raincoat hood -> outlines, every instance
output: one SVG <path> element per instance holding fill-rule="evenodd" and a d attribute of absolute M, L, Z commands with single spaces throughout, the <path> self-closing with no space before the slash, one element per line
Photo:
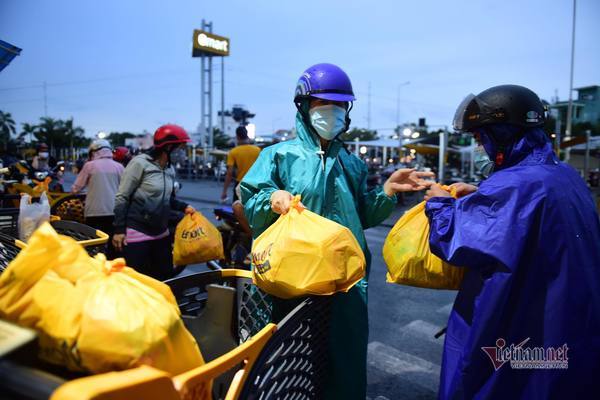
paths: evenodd
<path fill-rule="evenodd" d="M 92 160 L 95 160 L 103 158 L 111 158 L 112 160 L 113 155 L 111 150 L 107 148 L 103 148 L 94 152 L 92 156 Z"/>
<path fill-rule="evenodd" d="M 505 124 L 499 124 L 491 126 L 485 126 L 478 129 L 481 134 L 482 144 L 491 160 L 495 160 L 499 149 L 498 141 L 508 143 L 504 148 L 504 159 L 501 165 L 494 165 L 494 171 L 502 170 L 521 163 L 531 164 L 552 162 L 556 160 L 550 141 L 544 131 L 540 128 L 532 128 L 527 130 L 521 135 L 519 135 L 523 128 Z M 497 139 L 492 140 L 492 136 Z M 517 140 L 511 139 L 517 137 Z"/>

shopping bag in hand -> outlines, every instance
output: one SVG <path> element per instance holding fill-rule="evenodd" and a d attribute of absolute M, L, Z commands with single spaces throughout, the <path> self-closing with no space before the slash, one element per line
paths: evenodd
<path fill-rule="evenodd" d="M 389 233 L 384 243 L 383 250 L 383 257 L 387 267 L 387 282 L 426 288 L 443 289 L 458 289 L 462 280 L 465 270 L 461 267 L 456 267 L 445 262 L 431 252 L 429 244 L 429 222 L 425 212 L 425 201 L 406 212 L 394 226 Z M 443 186 L 446 190 L 450 191 L 449 187 Z"/>
<path fill-rule="evenodd" d="M 337 223 L 303 208 L 300 203 L 300 196 L 296 196 L 287 214 L 283 215 L 254 241 L 252 248 L 253 282 L 264 291 L 277 297 L 284 299 L 309 295 L 329 295 L 339 292 L 346 292 L 365 276 L 366 266 L 365 257 L 359 244 L 349 229 Z"/>
<path fill-rule="evenodd" d="M 187 214 L 179 223 L 176 228 L 173 255 L 173 265 L 185 265 L 199 263 L 224 258 L 223 244 L 221 235 L 218 229 L 199 212 L 195 211 L 192 215 Z"/>

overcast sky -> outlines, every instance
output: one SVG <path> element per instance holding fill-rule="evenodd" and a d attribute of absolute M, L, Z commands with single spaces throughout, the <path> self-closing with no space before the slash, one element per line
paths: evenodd
<path fill-rule="evenodd" d="M 568 96 L 573 1 L 564 0 L 342 1 L 280 1 L 88 0 L 0 0 L 0 38 L 24 50 L 0 75 L 0 110 L 10 112 L 16 121 L 35 123 L 44 113 L 43 81 L 47 83 L 47 116 L 59 118 L 72 117 L 91 136 L 100 131 L 153 131 L 161 124 L 173 121 L 194 132 L 200 120 L 200 60 L 191 56 L 192 34 L 203 18 L 214 22 L 214 33 L 231 38 L 231 55 L 225 61 L 225 105 L 243 104 L 256 114 L 257 133 L 292 127 L 295 110 L 292 100 L 295 82 L 305 68 L 320 61 L 338 64 L 350 75 L 358 100 L 351 115 L 354 126 L 367 127 L 369 82 L 371 87 L 371 127 L 385 133 L 396 125 L 398 97 L 401 123 L 425 117 L 430 125 L 449 125 L 458 102 L 468 93 L 477 93 L 496 84 L 513 83 L 527 86 L 549 101 L 557 91 L 562 100 Z M 578 0 L 574 87 L 600 84 L 600 0 Z M 220 105 L 220 59 L 215 59 L 215 114 Z"/>

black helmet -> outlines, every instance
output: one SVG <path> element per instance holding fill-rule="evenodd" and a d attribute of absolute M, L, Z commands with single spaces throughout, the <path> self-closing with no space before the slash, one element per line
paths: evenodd
<path fill-rule="evenodd" d="M 503 123 L 526 128 L 538 127 L 544 125 L 545 113 L 545 108 L 537 95 L 529 89 L 518 85 L 501 85 L 487 89 L 476 96 L 472 94 L 468 95 L 459 106 L 454 117 L 453 125 L 455 130 L 467 132 L 482 126 Z"/>

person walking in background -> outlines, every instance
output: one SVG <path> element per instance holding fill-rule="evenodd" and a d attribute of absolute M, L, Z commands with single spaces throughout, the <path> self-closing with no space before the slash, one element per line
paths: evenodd
<path fill-rule="evenodd" d="M 239 195 L 237 186 L 254 163 L 256 160 L 260 152 L 260 147 L 253 145 L 248 137 L 247 130 L 244 126 L 239 126 L 236 130 L 236 134 L 237 146 L 230 151 L 229 152 L 227 158 L 227 172 L 225 177 L 221 199 L 223 202 L 227 197 L 227 190 L 233 179 L 234 184 L 233 197 L 233 202 L 239 199 Z M 235 180 L 233 178 L 235 168 Z"/>
<path fill-rule="evenodd" d="M 454 185 L 460 198 L 454 199 L 438 185 L 432 185 L 426 195 L 426 211 L 430 224 L 429 244 L 433 253 L 447 262 L 467 270 L 449 318 L 444 347 L 439 394 L 440 399 L 568 399 L 590 398 L 600 394 L 600 221 L 588 188 L 576 170 L 559 160 L 543 127 L 545 109 L 535 92 L 521 86 L 503 85 L 490 88 L 477 95 L 469 95 L 458 107 L 454 121 L 455 130 L 473 134 L 483 156 L 478 164 L 482 173 L 490 176 L 477 187 L 464 184 Z"/>
<path fill-rule="evenodd" d="M 72 193 L 77 194 L 87 187 L 87 194 L 85 203 L 84 214 L 86 224 L 104 232 L 112 237 L 113 231 L 115 196 L 118 190 L 121 177 L 124 167 L 112 159 L 112 151 L 110 143 L 105 140 L 94 140 L 89 147 L 90 161 L 86 162 L 77 176 L 76 180 L 71 189 Z M 110 239 L 106 251 L 107 258 L 113 259 L 116 255 Z"/>
<path fill-rule="evenodd" d="M 173 276 L 172 245 L 169 235 L 168 223 L 171 210 L 182 211 L 188 214 L 194 214 L 194 208 L 187 204 L 176 200 L 174 188 L 175 180 L 175 172 L 172 165 L 185 158 L 185 144 L 191 141 L 185 130 L 180 126 L 169 124 L 158 128 L 154 135 L 154 147 L 146 154 L 141 154 L 133 158 L 125 169 L 115 201 L 115 213 L 113 244 L 117 250 L 124 251 L 127 265 L 140 272 L 160 280 L 165 280 Z"/>

